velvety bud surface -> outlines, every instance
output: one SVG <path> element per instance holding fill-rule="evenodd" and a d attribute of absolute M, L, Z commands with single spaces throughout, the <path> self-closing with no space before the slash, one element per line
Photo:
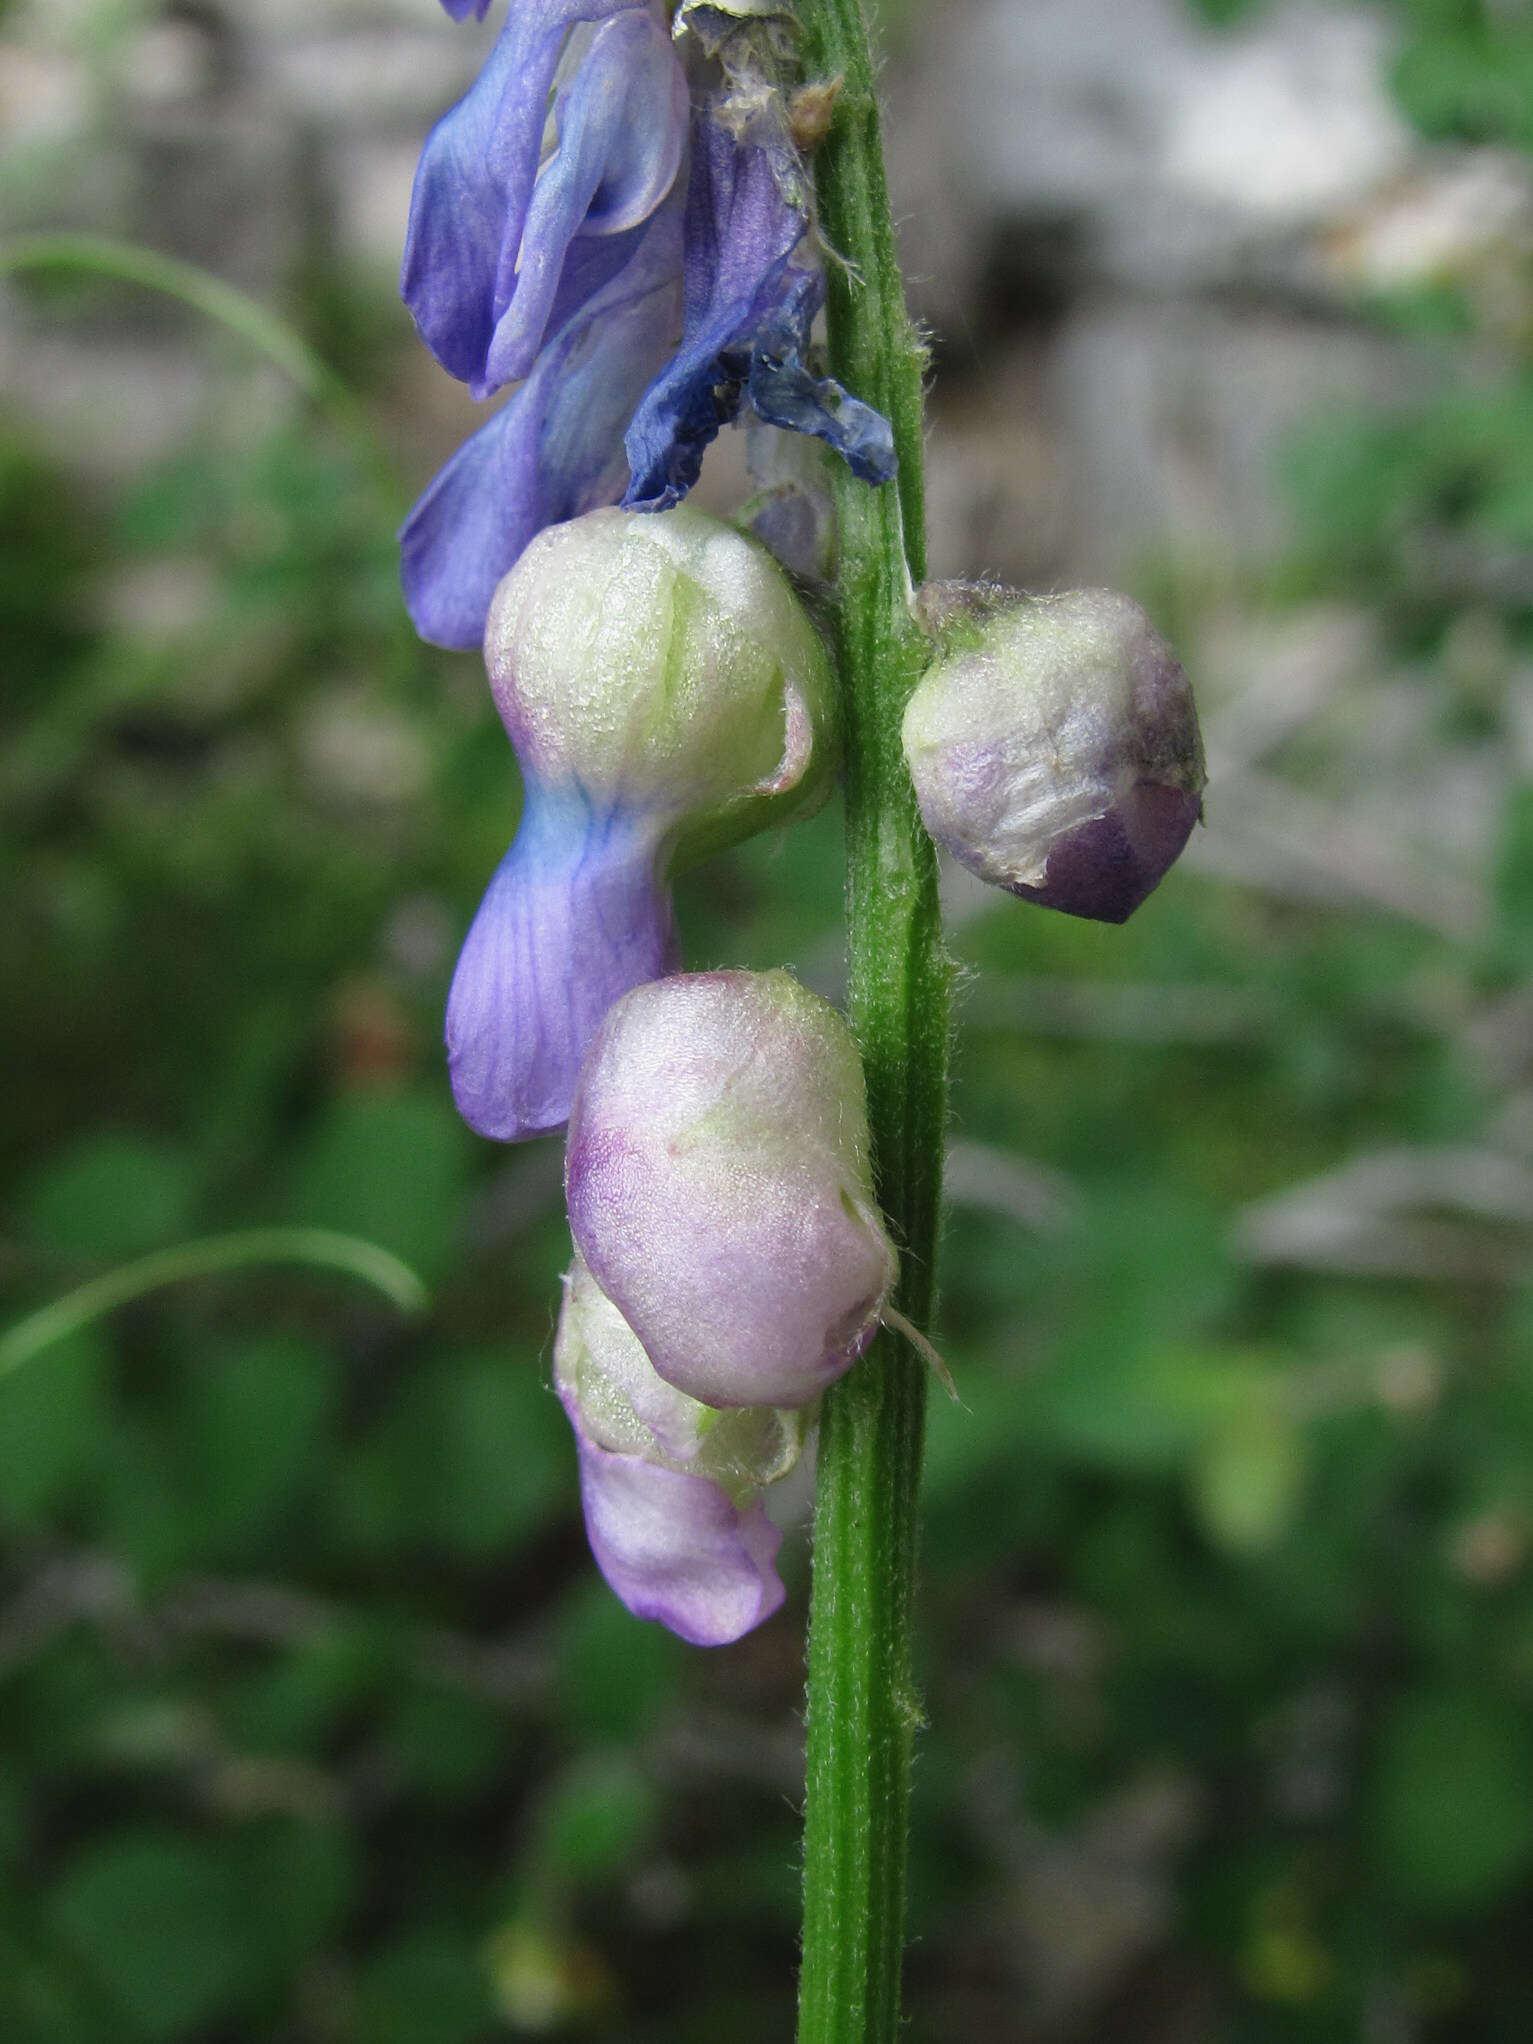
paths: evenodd
<path fill-rule="evenodd" d="M 780 1536 L 762 1508 L 759 1489 L 791 1470 L 807 1435 L 802 1414 L 761 1409 L 714 1411 L 659 1378 L 639 1341 L 577 1256 L 567 1281 L 554 1352 L 555 1385 L 578 1438 L 583 1505 L 593 1552 L 611 1587 L 637 1616 L 656 1619 L 696 1645 L 728 1644 L 772 1614 L 783 1601 L 784 1589 L 773 1565 Z"/>
<path fill-rule="evenodd" d="M 781 571 L 759 544 L 709 515 L 686 508 L 659 518 L 604 510 L 540 534 L 496 595 L 485 643 L 493 693 L 522 768 L 526 798 L 521 826 L 468 934 L 448 1000 L 447 1043 L 455 1096 L 466 1120 L 483 1135 L 510 1141 L 563 1125 L 579 1066 L 596 1025 L 619 994 L 676 966 L 668 881 L 676 865 L 810 807 L 825 793 L 835 756 L 830 675 L 823 648 Z"/>
<path fill-rule="evenodd" d="M 872 1194 L 864 1082 L 856 1047 L 836 1010 L 781 972 L 682 975 L 637 988 L 609 1011 L 586 1057 L 572 1109 L 565 1165 L 571 1233 L 602 1290 L 627 1320 L 662 1379 L 711 1406 L 800 1406 L 851 1366 L 876 1331 L 897 1267 Z"/>
<path fill-rule="evenodd" d="M 903 725 L 904 748 L 923 818 L 934 839 L 980 877 L 1047 906 L 1092 919 L 1120 923 L 1146 898 L 1178 856 L 1201 813 L 1206 772 L 1195 706 L 1185 673 L 1138 605 L 1114 592 L 1090 589 L 1034 599 L 998 589 L 944 585 L 923 594 L 925 620 L 941 650 L 910 699 Z"/>
<path fill-rule="evenodd" d="M 554 1352 L 555 1385 L 574 1423 L 589 1441 L 615 1452 L 637 1454 L 678 1470 L 709 1477 L 739 1499 L 786 1476 L 798 1461 L 810 1429 L 804 1408 L 710 1407 L 667 1382 L 656 1371 L 640 1341 L 577 1252 L 568 1275 Z"/>
<path fill-rule="evenodd" d="M 485 655 L 492 691 L 525 776 L 550 787 L 579 785 L 595 802 L 646 811 L 683 839 L 686 851 L 733 840 L 822 796 L 834 763 L 832 683 L 824 650 L 789 582 L 763 547 L 711 515 L 684 506 L 661 518 L 604 509 L 537 536 L 498 590 L 486 628 Z"/>
<path fill-rule="evenodd" d="M 694 1645 L 725 1645 L 739 1638 L 780 1608 L 784 1593 L 774 1565 L 781 1537 L 759 1502 L 739 1508 L 720 1485 L 643 1460 L 578 1442 L 582 1506 L 591 1550 L 606 1581 L 627 1608 L 638 1617 L 656 1619 Z"/>

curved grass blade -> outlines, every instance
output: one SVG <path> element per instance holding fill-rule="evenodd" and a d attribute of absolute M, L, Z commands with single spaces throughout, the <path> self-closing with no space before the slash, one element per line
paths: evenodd
<path fill-rule="evenodd" d="M 85 233 L 58 231 L 0 240 L 0 275 L 27 270 L 67 271 L 106 278 L 155 291 L 187 305 L 234 334 L 282 371 L 306 397 L 325 411 L 366 462 L 376 481 L 392 500 L 403 493 L 363 411 L 345 384 L 293 327 L 248 294 L 201 267 L 133 243 Z"/>
<path fill-rule="evenodd" d="M 423 1282 L 407 1264 L 376 1243 L 323 1229 L 272 1227 L 200 1239 L 138 1259 L 99 1276 L 14 1324 L 0 1336 L 0 1379 L 20 1367 L 49 1346 L 121 1306 L 169 1284 L 256 1265 L 291 1263 L 340 1271 L 372 1286 L 406 1315 L 423 1312 L 429 1299 Z"/>

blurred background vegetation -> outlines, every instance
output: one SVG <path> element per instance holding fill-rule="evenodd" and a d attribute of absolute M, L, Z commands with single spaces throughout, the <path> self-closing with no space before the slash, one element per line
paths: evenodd
<path fill-rule="evenodd" d="M 359 141 L 355 100 L 322 90 L 284 156 L 242 99 L 314 23 L 284 0 L 243 8 L 245 45 L 217 7 L 15 0 L 0 9 L 1 196 L 11 228 L 123 230 L 252 288 L 333 368 L 347 401 L 308 403 L 241 338 L 168 301 L 72 268 L 14 273 L 3 298 L 0 523 L 2 1325 L 137 1257 L 242 1227 L 323 1226 L 392 1249 L 431 1286 L 430 1311 L 410 1318 L 342 1274 L 261 1266 L 159 1288 L 0 1377 L 0 2038 L 26 2044 L 486 2044 L 503 2035 L 746 2044 L 791 2034 L 805 1540 L 789 1534 L 787 1612 L 735 1649 L 705 1655 L 625 1616 L 587 1559 L 567 1430 L 545 1380 L 565 1237 L 556 1144 L 496 1152 L 457 1125 L 441 1067 L 440 1016 L 456 945 L 516 821 L 515 771 L 475 662 L 416 645 L 399 609 L 391 529 L 467 416 L 416 347 L 365 232 L 369 192 L 397 241 L 415 102 Z M 1047 582 L 1114 571 L 1183 645 L 1205 707 L 1214 778 L 1197 851 L 1123 931 L 1074 924 L 952 881 L 952 945 L 964 968 L 940 1337 L 964 1401 L 932 1417 L 919 1660 L 930 1720 L 917 1772 L 909 2005 L 915 2039 L 1523 2044 L 1533 2005 L 1533 11 L 1487 0 L 1408 0 L 1386 10 L 1133 6 L 1220 80 L 1257 76 L 1280 31 L 1304 54 L 1359 21 L 1398 153 L 1177 287 L 1177 335 L 1260 330 L 1280 384 L 1287 342 L 1364 367 L 1330 403 L 1306 384 L 1236 479 L 1272 509 L 1226 542 L 1222 446 L 1198 414 L 1202 517 L 1079 340 L 1165 321 L 1170 286 L 1116 269 L 1081 197 L 965 208 L 972 262 L 912 288 L 937 330 L 932 473 L 941 565 Z M 689 963 L 788 964 L 833 994 L 839 970 L 835 809 L 683 884 Z M 429 26 L 439 108 L 472 62 L 429 0 L 333 0 L 321 25 L 386 68 Z M 896 183 L 939 84 L 931 10 L 889 7 Z M 934 11 L 1040 59 L 1064 32 L 1051 0 Z M 334 133 L 371 165 L 346 238 L 301 173 Z M 1109 438 L 1108 487 L 1066 414 L 1078 388 Z M 1268 389 L 1237 359 L 1227 438 Z M 1143 487 L 1152 512 L 1124 537 L 1123 496 Z"/>

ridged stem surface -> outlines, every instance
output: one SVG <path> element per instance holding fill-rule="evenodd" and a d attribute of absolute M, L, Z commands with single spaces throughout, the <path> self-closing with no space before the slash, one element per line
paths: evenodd
<path fill-rule="evenodd" d="M 898 482 L 875 490 L 844 473 L 838 478 L 840 558 L 833 631 L 845 713 L 849 1018 L 864 1056 L 878 1193 L 902 1260 L 897 1306 L 923 1328 L 931 1310 L 945 1109 L 950 971 L 941 945 L 934 850 L 920 822 L 899 742 L 902 711 L 927 656 L 909 609 L 910 584 L 924 575 L 922 464 L 922 351 L 908 319 L 894 245 L 868 36 L 860 0 L 802 0 L 806 76 L 842 81 L 830 130 L 814 159 L 821 229 L 830 248 L 828 324 L 832 374 L 892 420 L 900 461 Z M 821 1426 L 809 1643 L 800 2044 L 892 2044 L 898 2030 L 911 1758 L 921 1710 L 911 1675 L 911 1617 L 926 1390 L 926 1368 L 902 1339 L 884 1331 L 859 1365 L 826 1396 Z"/>

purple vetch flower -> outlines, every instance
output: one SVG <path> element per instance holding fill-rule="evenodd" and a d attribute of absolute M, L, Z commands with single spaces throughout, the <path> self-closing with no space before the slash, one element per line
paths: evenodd
<path fill-rule="evenodd" d="M 686 82 L 665 30 L 642 0 L 516 0 L 488 61 L 469 93 L 431 131 L 417 169 L 401 272 L 401 291 L 431 352 L 479 398 L 528 375 L 549 324 L 579 309 L 572 283 L 592 292 L 608 280 L 600 260 L 566 274 L 573 243 L 609 240 L 642 225 L 675 184 L 687 136 Z M 551 111 L 556 144 L 540 167 L 551 89 L 562 69 Z M 561 50 L 572 27 L 578 32 L 561 67 Z"/>
<path fill-rule="evenodd" d="M 816 806 L 836 764 L 831 679 L 822 646 L 782 573 L 759 544 L 690 507 L 660 519 L 604 509 L 538 534 L 496 593 L 484 644 L 493 693 L 522 769 L 526 798 L 521 826 L 469 932 L 449 993 L 446 1036 L 454 1093 L 464 1118 L 483 1135 L 509 1141 L 559 1128 L 565 1120 L 581 1060 L 602 1014 L 626 989 L 673 969 L 676 959 L 667 879 L 681 864 Z"/>
<path fill-rule="evenodd" d="M 519 383 L 507 405 L 451 459 L 417 503 L 401 532 L 406 603 L 423 638 L 459 649 L 478 641 L 491 592 L 534 532 L 602 503 L 659 511 L 680 502 L 697 478 L 706 444 L 748 404 L 757 418 L 824 440 L 869 482 L 886 482 L 896 470 L 891 430 L 882 416 L 809 367 L 810 330 L 826 291 L 814 244 L 808 181 L 790 136 L 778 71 L 785 19 L 759 8 L 685 10 L 685 38 L 726 81 L 709 87 L 694 119 L 690 174 L 678 176 L 689 128 L 686 80 L 653 0 L 517 0 L 479 80 L 428 138 L 415 183 L 400 285 L 422 334 L 440 362 L 479 396 Z"/>
<path fill-rule="evenodd" d="M 628 472 L 621 439 L 634 405 L 674 342 L 680 316 L 680 198 L 665 204 L 643 227 L 613 241 L 591 244 L 593 251 L 622 255 L 621 267 L 580 303 L 544 343 L 529 377 L 440 471 L 401 527 L 401 575 L 407 608 L 419 634 L 429 642 L 457 650 L 480 646 L 494 589 L 538 532 L 617 499 Z"/>
<path fill-rule="evenodd" d="M 1140 607 L 1125 596 L 1099 589 L 1032 598 L 999 588 L 936 584 L 921 596 L 922 615 L 940 651 L 910 699 L 903 725 L 904 748 L 924 822 L 934 838 L 979 877 L 1046 906 L 1097 920 L 1120 923 L 1147 897 L 1179 854 L 1201 812 L 1206 773 L 1195 706 L 1185 673 Z"/>
<path fill-rule="evenodd" d="M 592 1551 L 610 1586 L 635 1615 L 658 1620 L 695 1645 L 720 1645 L 734 1641 L 779 1609 L 785 1593 L 773 1566 L 781 1535 L 763 1510 L 760 1491 L 795 1466 L 809 1430 L 803 1413 L 765 1409 L 715 1412 L 667 1384 L 656 1374 L 640 1342 L 577 1256 L 567 1279 L 554 1353 L 555 1385 L 575 1431 L 579 1454 L 582 1502 Z"/>
<path fill-rule="evenodd" d="M 565 1189 L 572 1235 L 599 1286 L 627 1320 L 662 1379 L 710 1406 L 800 1406 L 812 1400 L 856 1360 L 878 1329 L 897 1265 L 873 1197 L 863 1072 L 851 1035 L 836 1011 L 785 974 L 726 971 L 668 978 L 636 989 L 613 1006 L 590 1046 L 570 1113 Z"/>
<path fill-rule="evenodd" d="M 477 20 L 482 20 L 488 10 L 490 0 L 440 0 L 444 9 L 454 21 L 461 22 L 472 16 Z"/>
<path fill-rule="evenodd" d="M 879 485 L 893 477 L 897 465 L 889 422 L 829 378 L 816 378 L 806 365 L 810 328 L 825 295 L 824 274 L 803 249 L 810 223 L 802 175 L 785 139 L 756 140 L 706 106 L 695 115 L 686 210 L 685 324 L 680 347 L 642 399 L 625 437 L 631 476 L 624 506 L 659 511 L 677 503 L 697 480 L 706 446 L 746 403 L 767 422 L 824 439 L 863 479 Z"/>

